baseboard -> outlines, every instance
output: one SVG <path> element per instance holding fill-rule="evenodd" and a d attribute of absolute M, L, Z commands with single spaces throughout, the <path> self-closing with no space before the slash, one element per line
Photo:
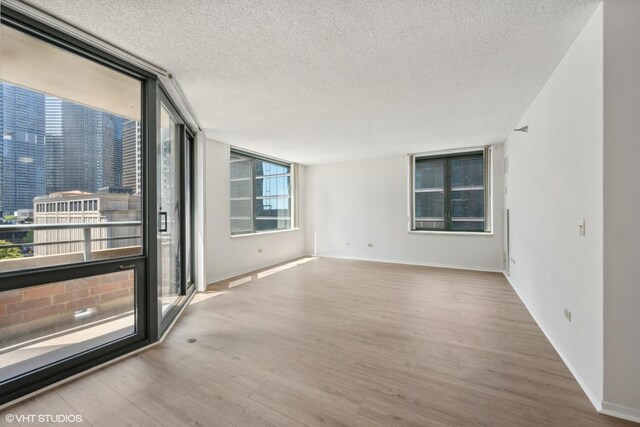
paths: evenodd
<path fill-rule="evenodd" d="M 504 275 L 510 285 L 529 312 L 538 326 L 549 341 L 585 393 L 597 411 L 602 413 L 603 405 L 603 398 L 579 372 L 571 358 L 567 356 L 560 346 L 548 332 L 537 313 L 529 306 L 527 302 L 522 296 L 518 290 L 511 282 L 508 275 L 503 272 Z"/>
<path fill-rule="evenodd" d="M 387 259 L 373 258 L 359 257 L 325 254 L 319 254 L 314 256 L 329 258 L 364 261 L 396 264 L 417 266 L 452 269 L 463 270 L 478 271 L 485 272 L 502 273 L 502 269 L 500 268 L 495 269 L 482 267 L 440 264 L 426 263 L 414 263 L 401 260 Z"/>
<path fill-rule="evenodd" d="M 265 263 L 255 266 L 248 267 L 245 269 L 231 273 L 212 278 L 207 278 L 206 284 L 207 286 L 214 283 L 232 278 L 238 276 L 243 275 L 262 269 L 291 261 L 298 259 L 302 257 L 307 256 L 305 253 L 301 253 L 301 254 L 280 260 L 276 260 Z"/>
<path fill-rule="evenodd" d="M 600 412 L 607 415 L 635 422 L 640 423 L 640 409 L 631 408 L 603 401 L 602 404 L 602 408 Z"/>

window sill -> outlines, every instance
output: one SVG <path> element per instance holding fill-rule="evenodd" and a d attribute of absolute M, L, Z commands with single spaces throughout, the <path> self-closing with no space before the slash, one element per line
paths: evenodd
<path fill-rule="evenodd" d="M 300 229 L 299 227 L 295 227 L 297 228 L 293 228 L 280 230 L 267 231 L 250 233 L 239 234 L 231 235 L 230 237 L 231 239 L 242 238 L 253 236 L 267 235 L 283 233 L 295 231 L 299 231 Z"/>
<path fill-rule="evenodd" d="M 408 230 L 408 234 L 432 234 L 439 235 L 472 236 L 492 236 L 494 235 L 493 231 L 489 232 L 470 232 L 446 231 L 424 230 Z"/>

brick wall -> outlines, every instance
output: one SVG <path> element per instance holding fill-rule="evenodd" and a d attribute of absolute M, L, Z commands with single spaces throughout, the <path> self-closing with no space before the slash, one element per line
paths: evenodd
<path fill-rule="evenodd" d="M 128 312 L 134 308 L 134 272 L 130 270 L 59 282 L 16 290 L 0 292 L 0 348 L 45 335 Z M 76 314 L 85 309 L 93 309 L 91 314 L 76 318 Z"/>

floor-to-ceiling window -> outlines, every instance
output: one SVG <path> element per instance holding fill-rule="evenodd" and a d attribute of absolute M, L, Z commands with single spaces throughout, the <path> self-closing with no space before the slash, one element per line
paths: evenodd
<path fill-rule="evenodd" d="M 191 223 L 183 222 L 190 217 L 190 148 L 193 138 L 185 122 L 152 73 L 135 67 L 3 6 L 0 45 L 0 273 L 0 404 L 91 366 L 143 346 L 157 339 L 194 287 L 189 264 Z"/>

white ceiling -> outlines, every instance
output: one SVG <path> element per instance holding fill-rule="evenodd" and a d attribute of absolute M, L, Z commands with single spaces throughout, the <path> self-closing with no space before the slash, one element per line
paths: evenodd
<path fill-rule="evenodd" d="M 181 86 L 208 138 L 304 164 L 315 164 L 503 142 L 537 94 L 592 13 L 600 0 L 262 0 L 240 1 L 170 0 L 123 1 L 119 0 L 30 0 L 29 3 L 170 71 Z"/>

